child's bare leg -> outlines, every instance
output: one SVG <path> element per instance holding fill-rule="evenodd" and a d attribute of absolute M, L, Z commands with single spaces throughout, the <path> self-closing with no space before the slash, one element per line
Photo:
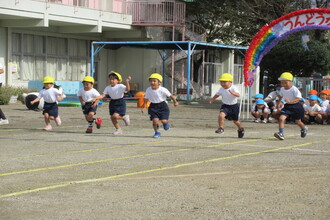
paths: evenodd
<path fill-rule="evenodd" d="M 226 116 L 227 115 L 223 112 L 220 112 L 218 116 L 218 127 L 224 129 L 224 120 Z"/>
<path fill-rule="evenodd" d="M 243 130 L 243 128 L 240 121 L 233 121 L 233 123 L 237 126 L 238 130 Z"/>
<path fill-rule="evenodd" d="M 85 116 L 87 121 L 90 122 L 92 122 L 94 119 L 94 112 L 89 112 L 89 114 Z"/>
<path fill-rule="evenodd" d="M 45 113 L 44 116 L 44 118 L 46 126 L 49 126 L 50 124 L 50 118 L 48 113 Z"/>
<path fill-rule="evenodd" d="M 157 132 L 159 128 L 158 122 L 159 124 L 159 119 L 157 118 L 153 118 L 152 122 L 153 124 L 154 131 Z"/>
<path fill-rule="evenodd" d="M 322 115 L 321 114 L 317 114 L 315 118 L 315 121 L 320 124 L 324 123 L 323 122 L 322 119 Z"/>
<path fill-rule="evenodd" d="M 295 122 L 301 129 L 305 128 L 305 127 L 304 123 L 300 120 L 295 120 Z"/>
<path fill-rule="evenodd" d="M 279 122 L 279 129 L 284 129 L 285 121 L 287 117 L 286 115 L 280 115 L 279 120 L 278 118 Z"/>
<path fill-rule="evenodd" d="M 111 120 L 115 128 L 118 129 L 120 128 L 118 121 L 118 119 L 122 119 L 122 115 L 121 117 L 118 113 L 114 113 L 111 117 Z"/>

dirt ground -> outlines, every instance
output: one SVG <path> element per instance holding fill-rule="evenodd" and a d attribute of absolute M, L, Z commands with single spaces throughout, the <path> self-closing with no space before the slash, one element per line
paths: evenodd
<path fill-rule="evenodd" d="M 79 107 L 59 107 L 63 124 L 59 127 L 53 126 L 53 131 L 49 132 L 41 130 L 44 126 L 41 112 L 29 111 L 23 104 L 13 104 L 1 107 L 11 123 L 0 127 L 0 219 L 325 219 L 330 219 L 330 125 L 310 125 L 308 136 L 301 139 L 299 129 L 296 125 L 287 124 L 285 130 L 286 139 L 282 142 L 274 138 L 273 133 L 278 130 L 277 124 L 258 124 L 251 122 L 242 122 L 246 132 L 244 139 L 238 139 L 236 129 L 231 121 L 226 121 L 225 133 L 221 135 L 215 134 L 220 103 L 212 105 L 204 103 L 186 105 L 182 104 L 175 108 L 171 105 L 170 123 L 172 127 L 168 132 L 161 129 L 162 135 L 159 139 L 152 138 L 153 130 L 147 114 L 142 114 L 135 103 L 128 103 L 128 113 L 131 118 L 131 125 L 123 128 L 125 134 L 114 136 L 108 113 L 107 102 L 96 113 L 105 120 L 101 129 L 94 128 L 94 134 L 85 134 L 86 123 Z"/>

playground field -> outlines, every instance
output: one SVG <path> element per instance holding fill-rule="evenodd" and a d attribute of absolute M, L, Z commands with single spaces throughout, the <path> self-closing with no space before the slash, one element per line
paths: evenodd
<path fill-rule="evenodd" d="M 13 104 L 1 107 L 11 123 L 0 127 L 0 219 L 325 219 L 330 219 L 330 125 L 310 125 L 308 136 L 301 139 L 299 129 L 296 125 L 288 124 L 285 129 L 286 138 L 283 142 L 274 138 L 273 133 L 278 130 L 277 124 L 258 124 L 251 122 L 242 122 L 246 132 L 244 139 L 238 139 L 236 129 L 231 121 L 226 121 L 225 133 L 221 135 L 215 134 L 220 103 L 213 104 L 201 103 L 189 105 L 182 104 L 175 108 L 170 104 L 171 113 L 170 118 L 171 129 L 167 131 L 160 129 L 162 136 L 157 139 L 152 138 L 153 130 L 147 114 L 142 114 L 140 109 L 136 108 L 136 103 L 128 103 L 127 111 L 131 119 L 131 125 L 123 128 L 124 134 L 117 136 L 112 135 L 113 127 L 110 122 L 108 112 L 108 102 L 97 110 L 97 116 L 103 118 L 103 125 L 101 129 L 94 128 L 94 134 L 85 134 L 87 124 L 79 107 L 59 107 L 63 125 L 57 128 L 52 121 L 53 131 L 47 132 L 42 130 L 44 124 L 41 112 L 29 111 L 23 104 Z"/>

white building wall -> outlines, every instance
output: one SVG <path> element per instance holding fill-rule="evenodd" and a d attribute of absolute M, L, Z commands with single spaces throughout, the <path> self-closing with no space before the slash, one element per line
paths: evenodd
<path fill-rule="evenodd" d="M 4 67 L 5 72 L 2 74 L 3 84 L 4 85 L 8 84 L 7 83 L 8 68 L 7 65 L 7 33 L 6 28 L 2 27 L 0 27 L 0 62 Z"/>

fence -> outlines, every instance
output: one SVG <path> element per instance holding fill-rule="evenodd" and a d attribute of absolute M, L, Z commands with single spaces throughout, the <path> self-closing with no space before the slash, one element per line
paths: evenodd
<path fill-rule="evenodd" d="M 132 21 L 133 25 L 141 25 L 145 26 L 150 25 L 150 26 L 155 25 L 181 25 L 185 23 L 185 3 L 181 3 L 173 1 L 154 2 L 146 1 L 139 1 L 137 2 L 127 2 L 127 9 L 126 13 L 132 15 Z"/>
<path fill-rule="evenodd" d="M 316 79 L 312 77 L 295 77 L 293 83 L 301 92 L 303 97 L 304 97 L 308 96 L 308 92 L 311 90 L 315 90 L 319 92 L 323 90 L 329 90 L 330 88 L 330 78 L 326 78 Z"/>

